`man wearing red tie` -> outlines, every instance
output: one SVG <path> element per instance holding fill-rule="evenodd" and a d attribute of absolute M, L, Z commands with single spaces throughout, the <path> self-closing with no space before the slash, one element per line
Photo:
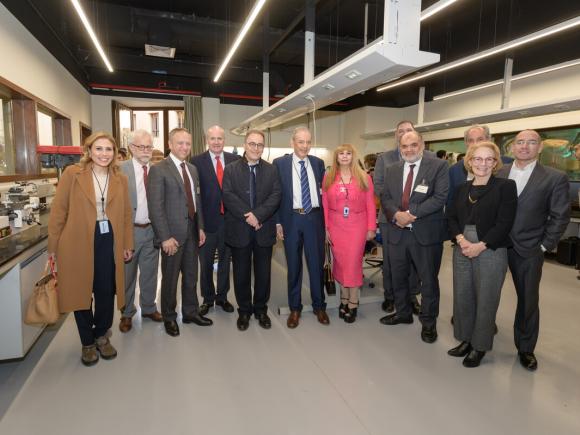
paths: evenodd
<path fill-rule="evenodd" d="M 227 299 L 227 294 L 230 288 L 230 270 L 231 250 L 224 242 L 224 208 L 222 198 L 222 180 L 225 166 L 238 159 L 237 155 L 224 151 L 225 139 L 225 130 L 216 124 L 207 130 L 205 138 L 208 149 L 205 153 L 192 157 L 191 162 L 197 169 L 199 174 L 206 238 L 206 243 L 201 247 L 199 259 L 200 267 L 200 284 L 203 303 L 200 307 L 200 314 L 205 315 L 214 304 L 230 314 L 235 309 Z M 215 253 L 217 249 L 218 255 L 217 280 L 217 290 L 213 278 Z"/>

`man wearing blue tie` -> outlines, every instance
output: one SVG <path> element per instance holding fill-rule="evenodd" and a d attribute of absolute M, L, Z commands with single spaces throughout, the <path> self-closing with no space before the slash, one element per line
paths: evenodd
<path fill-rule="evenodd" d="M 324 240 L 325 233 L 321 203 L 320 190 L 325 168 L 323 160 L 309 154 L 311 147 L 311 134 L 307 127 L 297 127 L 292 134 L 291 142 L 294 152 L 274 160 L 274 164 L 278 169 L 282 190 L 282 197 L 277 216 L 277 235 L 284 243 L 287 266 L 287 278 L 289 307 L 291 312 L 287 321 L 287 326 L 292 329 L 298 326 L 301 313 L 303 307 L 301 301 L 303 254 L 305 254 L 310 281 L 310 291 L 314 313 L 321 324 L 329 324 L 323 288 Z"/>

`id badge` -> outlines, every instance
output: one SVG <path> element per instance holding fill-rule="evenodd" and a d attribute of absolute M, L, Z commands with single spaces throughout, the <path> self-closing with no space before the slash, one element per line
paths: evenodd
<path fill-rule="evenodd" d="M 99 224 L 100 234 L 105 234 L 109 233 L 109 222 L 106 220 L 101 220 L 103 221 L 99 221 Z"/>
<path fill-rule="evenodd" d="M 428 185 L 422 183 L 422 184 L 417 185 L 415 189 L 415 192 L 420 193 L 426 194 L 428 191 Z"/>
<path fill-rule="evenodd" d="M 344 218 L 348 218 L 349 214 L 349 208 L 348 206 L 344 206 L 343 211 L 343 216 Z"/>

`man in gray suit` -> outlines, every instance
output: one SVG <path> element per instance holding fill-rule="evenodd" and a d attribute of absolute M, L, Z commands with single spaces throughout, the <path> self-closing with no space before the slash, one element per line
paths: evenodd
<path fill-rule="evenodd" d="M 427 343 L 433 343 L 437 338 L 436 322 L 439 310 L 439 289 L 438 276 L 444 241 L 447 235 L 447 224 L 443 213 L 448 187 L 448 169 L 447 162 L 436 158 L 423 158 L 424 143 L 420 133 L 413 131 L 403 135 L 400 140 L 400 150 L 403 161 L 391 166 L 386 174 L 381 195 L 381 206 L 387 218 L 386 238 L 391 269 L 396 313 L 383 317 L 380 322 L 386 325 L 396 325 L 402 323 L 413 323 L 413 318 L 409 292 L 409 277 L 411 262 L 416 266 L 421 285 L 422 302 L 419 317 L 422 324 L 421 339 Z"/>
<path fill-rule="evenodd" d="M 403 160 L 399 149 L 401 137 L 406 133 L 414 131 L 414 126 L 412 122 L 407 120 L 403 120 L 397 124 L 395 131 L 395 149 L 384 152 L 379 155 L 376 162 L 373 180 L 376 195 L 380 197 L 383 187 L 387 168 Z M 389 313 L 394 312 L 394 298 L 392 284 L 392 279 L 389 262 L 387 254 L 386 232 L 388 223 L 382 209 L 379 212 L 379 225 L 381 234 L 383 238 L 383 281 L 384 295 L 385 299 L 382 305 L 383 310 Z M 410 277 L 411 301 L 414 314 L 418 315 L 420 310 L 420 305 L 417 299 L 419 292 L 420 283 L 417 277 L 416 269 L 412 265 Z M 426 157 L 437 157 L 434 153 L 425 149 L 423 155 Z"/>
<path fill-rule="evenodd" d="M 171 336 L 179 336 L 179 328 L 176 321 L 176 292 L 180 271 L 182 278 L 181 283 L 182 319 L 184 323 L 194 323 L 201 326 L 208 326 L 212 324 L 211 320 L 200 315 L 196 289 L 198 270 L 198 249 L 205 241 L 198 173 L 195 167 L 186 161 L 191 151 L 191 136 L 185 128 L 175 128 L 169 134 L 169 145 L 170 153 L 167 158 L 152 167 L 148 177 L 147 192 L 149 215 L 155 234 L 156 243 L 162 247 L 161 262 L 162 273 L 161 294 L 161 311 L 166 332 Z"/>
<path fill-rule="evenodd" d="M 516 160 L 512 164 L 504 167 L 498 172 L 498 176 L 513 179 L 516 183 L 518 195 L 518 205 L 516 217 L 510 235 L 513 246 L 508 249 L 508 261 L 518 298 L 514 324 L 514 339 L 521 365 L 528 370 L 535 371 L 538 364 L 534 352 L 539 332 L 539 287 L 544 259 L 544 252 L 553 250 L 557 245 L 570 220 L 569 182 L 565 173 L 538 163 L 538 156 L 542 149 L 541 136 L 535 130 L 524 130 L 516 136 L 512 145 L 512 153 Z"/>
<path fill-rule="evenodd" d="M 134 226 L 135 251 L 132 259 L 125 266 L 125 304 L 119 326 L 120 331 L 124 333 L 132 329 L 132 318 L 136 312 L 134 301 L 138 270 L 139 272 L 139 287 L 140 291 L 139 302 L 142 317 L 158 322 L 162 322 L 162 317 L 156 307 L 157 275 L 159 260 L 159 249 L 154 246 L 154 232 L 150 222 L 146 192 L 146 186 L 153 146 L 153 140 L 151 134 L 143 130 L 138 130 L 130 134 L 129 142 L 132 158 L 120 164 L 121 171 L 128 177 L 129 196 L 131 201 Z"/>

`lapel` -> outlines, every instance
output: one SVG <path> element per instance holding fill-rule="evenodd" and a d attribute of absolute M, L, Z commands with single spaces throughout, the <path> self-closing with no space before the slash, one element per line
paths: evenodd
<path fill-rule="evenodd" d="M 391 165 L 389 169 L 395 182 L 394 184 L 394 188 L 392 197 L 394 201 L 396 201 L 399 206 L 402 199 L 403 190 L 403 186 L 402 188 L 404 182 L 403 178 L 404 170 L 404 163 L 402 160 L 401 162 Z"/>
<path fill-rule="evenodd" d="M 518 199 L 523 198 L 527 195 L 534 192 L 533 186 L 543 179 L 545 175 L 545 171 L 541 164 L 537 161 L 528 181 L 525 186 Z M 509 172 L 508 175 L 509 178 Z"/>
<path fill-rule="evenodd" d="M 106 206 L 106 211 L 109 205 L 114 197 L 116 197 L 122 190 L 122 185 L 119 174 L 115 174 L 111 169 L 109 177 L 109 184 L 108 188 Z"/>
<path fill-rule="evenodd" d="M 77 180 L 82 191 L 96 209 L 96 202 L 94 186 L 93 181 L 93 174 L 90 168 L 90 163 L 89 165 L 77 173 Z"/>
<path fill-rule="evenodd" d="M 411 193 L 411 197 L 414 195 L 416 186 L 420 184 L 424 180 L 426 180 L 426 175 L 429 170 L 430 164 L 428 159 L 427 159 L 423 156 L 417 175 L 415 178 L 413 186 Z"/>
<path fill-rule="evenodd" d="M 131 159 L 123 163 L 125 171 L 124 172 L 128 178 L 128 183 L 131 203 L 135 209 L 137 206 L 137 196 L 136 181 L 135 172 L 132 159 Z"/>
<path fill-rule="evenodd" d="M 208 150 L 205 155 L 203 159 L 204 163 L 206 166 L 208 171 L 212 174 L 211 177 L 219 187 L 216 170 L 214 169 L 213 162 L 213 158 L 212 153 Z M 222 163 L 222 167 L 225 168 L 225 162 L 220 162 Z M 226 160 L 225 153 L 224 155 L 224 160 Z"/>
<path fill-rule="evenodd" d="M 178 170 L 170 156 L 168 156 L 164 161 L 167 169 L 169 172 L 176 180 L 180 190 L 183 194 L 184 195 L 186 195 L 185 191 L 184 182 L 182 176 Z"/>

